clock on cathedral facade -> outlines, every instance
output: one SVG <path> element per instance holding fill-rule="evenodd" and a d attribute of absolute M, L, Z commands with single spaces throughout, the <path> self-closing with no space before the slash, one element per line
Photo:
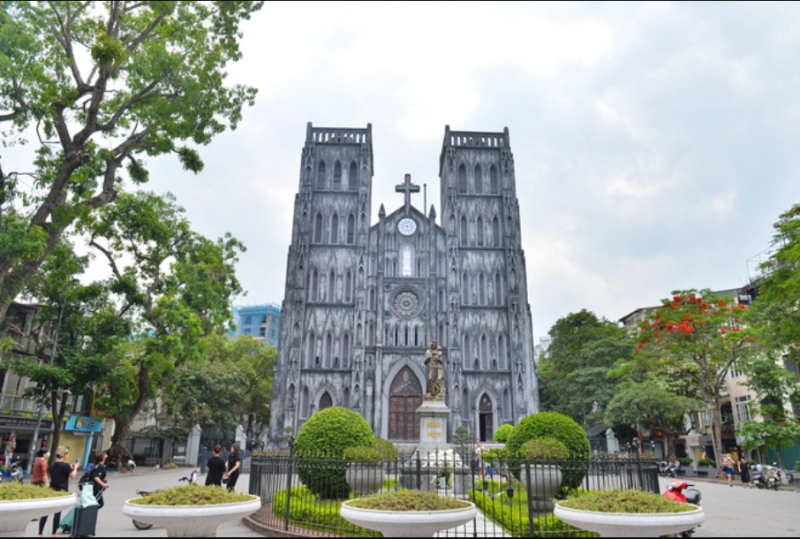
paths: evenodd
<path fill-rule="evenodd" d="M 395 190 L 403 194 L 403 204 L 389 214 L 381 203 L 377 223 L 371 223 L 373 162 L 372 128 L 314 128 L 309 122 L 302 154 L 299 190 L 296 196 L 281 321 L 280 350 L 275 372 L 270 431 L 271 444 L 290 427 L 295 434 L 315 411 L 330 405 L 353 409 L 367 419 L 377 436 L 399 442 L 419 441 L 419 422 L 415 413 L 422 401 L 425 384 L 424 354 L 432 339 L 438 339 L 445 362 L 446 402 L 452 413 L 450 429 L 463 425 L 479 440 L 491 441 L 495 428 L 538 411 L 538 393 L 524 256 L 521 245 L 513 156 L 510 149 L 509 132 L 456 132 L 446 128 L 439 162 L 441 222 L 433 205 L 424 212 L 412 205 L 412 196 L 420 191 L 408 174 Z"/>

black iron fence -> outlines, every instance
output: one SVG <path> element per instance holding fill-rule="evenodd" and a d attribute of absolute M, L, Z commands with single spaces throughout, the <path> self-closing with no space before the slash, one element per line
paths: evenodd
<path fill-rule="evenodd" d="M 562 537 L 591 535 L 570 527 L 553 516 L 554 501 L 576 491 L 621 489 L 660 492 L 656 461 L 635 459 L 600 459 L 539 462 L 521 459 L 486 459 L 480 463 L 473 462 L 470 455 L 448 452 L 400 455 L 392 461 L 356 462 L 329 458 L 323 455 L 311 456 L 280 454 L 252 458 L 249 490 L 262 498 L 262 509 L 251 517 L 264 527 L 278 532 L 316 536 L 380 536 L 375 532 L 357 527 L 341 518 L 339 511 L 342 502 L 349 498 L 402 489 L 423 490 L 474 502 L 479 510 L 478 517 L 468 524 L 442 532 L 440 536 L 463 537 L 517 536 L 526 537 Z"/>

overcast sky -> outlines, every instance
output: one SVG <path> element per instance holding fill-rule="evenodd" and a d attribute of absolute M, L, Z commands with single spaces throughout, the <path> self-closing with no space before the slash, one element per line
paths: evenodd
<path fill-rule="evenodd" d="M 454 130 L 511 131 L 535 339 L 545 336 L 556 319 L 584 308 L 614 320 L 639 307 L 653 305 L 676 288 L 726 289 L 744 285 L 748 278 L 748 260 L 769 247 L 778 215 L 800 199 L 798 131 L 800 116 L 800 8 L 799 4 L 630 4 L 502 4 L 498 3 L 418 4 L 269 3 L 244 26 L 243 60 L 231 68 L 231 80 L 259 88 L 256 106 L 246 110 L 238 131 L 225 133 L 200 151 L 207 167 L 198 177 L 184 171 L 174 158 L 152 159 L 150 190 L 174 192 L 198 231 L 214 238 L 228 231 L 247 244 L 237 272 L 248 293 L 238 304 L 282 301 L 293 208 L 307 121 L 325 127 L 363 127 L 371 121 L 374 140 L 373 223 L 382 202 L 389 213 L 403 202 L 393 188 L 409 172 L 416 184 L 428 183 L 428 202 L 439 205 L 438 159 L 446 123 Z M 415 195 L 414 204 L 421 209 L 422 195 Z"/>

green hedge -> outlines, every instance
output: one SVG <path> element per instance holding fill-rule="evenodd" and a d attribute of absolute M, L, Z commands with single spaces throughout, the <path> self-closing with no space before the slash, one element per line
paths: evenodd
<path fill-rule="evenodd" d="M 497 428 L 492 439 L 496 442 L 501 443 L 507 443 L 507 442 L 514 430 L 514 426 L 510 424 L 504 424 Z"/>
<path fill-rule="evenodd" d="M 308 419 L 298 433 L 295 449 L 298 475 L 305 486 L 316 495 L 328 499 L 347 499 L 350 493 L 350 489 L 346 481 L 346 463 L 342 461 L 344 450 L 355 447 L 373 447 L 376 439 L 367 421 L 355 411 L 339 407 L 330 407 L 317 412 Z"/>
<path fill-rule="evenodd" d="M 290 523 L 311 530 L 322 531 L 339 535 L 363 537 L 377 537 L 381 535 L 376 532 L 359 527 L 347 521 L 340 516 L 341 500 L 324 500 L 315 495 L 305 486 L 291 488 L 291 497 L 289 501 L 289 515 Z M 272 508 L 273 514 L 278 518 L 283 519 L 285 514 L 287 490 L 280 490 L 274 495 Z"/>

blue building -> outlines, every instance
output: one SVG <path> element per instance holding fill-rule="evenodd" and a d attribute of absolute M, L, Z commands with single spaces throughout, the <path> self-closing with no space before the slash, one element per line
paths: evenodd
<path fill-rule="evenodd" d="M 277 347 L 279 343 L 280 307 L 274 304 L 262 304 L 264 305 L 244 306 L 233 306 L 233 314 L 235 329 L 231 329 L 229 333 L 233 337 L 241 335 L 251 335 L 260 340 L 264 340 L 270 345 Z"/>

